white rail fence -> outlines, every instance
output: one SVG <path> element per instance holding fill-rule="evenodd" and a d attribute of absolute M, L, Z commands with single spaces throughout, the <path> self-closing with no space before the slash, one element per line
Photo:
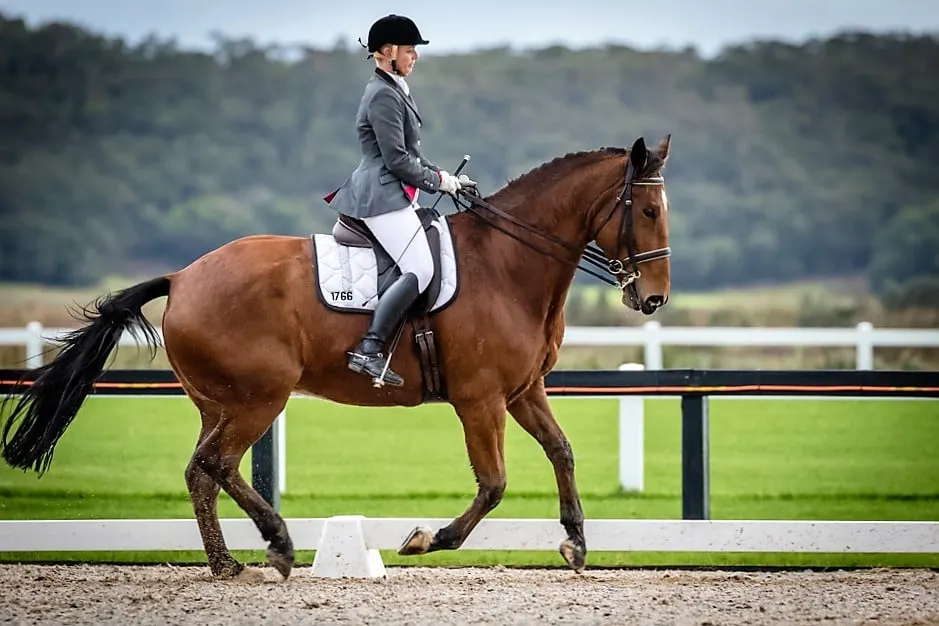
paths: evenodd
<path fill-rule="evenodd" d="M 939 522 L 898 521 L 648 520 L 591 519 L 585 522 L 586 543 L 591 551 L 856 553 L 939 553 Z M 662 369 L 662 348 L 666 345 L 703 346 L 791 346 L 854 347 L 859 370 L 872 370 L 874 347 L 939 347 L 939 329 L 875 329 L 866 321 L 853 328 L 730 328 L 662 327 L 655 321 L 640 327 L 568 327 L 565 340 L 566 346 L 644 346 L 644 364 L 623 364 L 622 369 Z M 0 521 L 0 551 L 84 551 L 203 550 L 195 519 L 153 519 L 149 520 L 30 520 Z M 442 527 L 450 519 L 368 518 L 360 516 L 339 516 L 328 518 L 294 518 L 286 520 L 297 550 L 317 550 L 311 570 L 312 576 L 366 578 L 386 576 L 379 550 L 395 550 L 414 526 Z M 485 519 L 474 531 L 461 550 L 556 550 L 564 532 L 557 519 Z M 620 398 L 620 482 L 624 489 L 643 490 L 643 399 L 635 396 Z M 68 330 L 31 323 L 24 329 L 0 329 L 0 346 L 26 346 L 26 368 L 42 365 L 45 344 Z M 266 547 L 252 521 L 245 519 L 224 519 L 222 525 L 229 548 L 237 550 L 262 550 Z M 281 492 L 286 491 L 285 413 L 277 418 Z M 133 335 L 124 334 L 121 345 L 136 345 Z"/>
<path fill-rule="evenodd" d="M 880 347 L 939 348 L 939 329 L 874 328 L 870 322 L 862 322 L 853 327 L 807 328 L 801 327 L 664 327 L 657 321 L 650 321 L 638 327 L 591 327 L 571 326 L 566 329 L 564 346 L 641 346 L 644 350 L 644 365 L 646 369 L 658 370 L 663 368 L 663 346 L 758 347 L 847 347 L 856 350 L 856 370 L 874 370 L 874 349 Z M 39 322 L 31 322 L 24 328 L 0 328 L 0 346 L 22 346 L 26 348 L 25 367 L 32 368 L 42 364 L 45 344 L 60 337 L 69 328 L 44 328 Z M 126 332 L 120 339 L 120 345 L 136 345 L 136 339 Z"/>
<path fill-rule="evenodd" d="M 939 329 L 876 329 L 867 321 L 850 328 L 662 327 L 657 321 L 650 321 L 639 327 L 567 327 L 564 346 L 644 346 L 645 364 L 623 364 L 620 369 L 662 369 L 662 348 L 667 345 L 702 346 L 790 346 L 854 347 L 857 355 L 856 370 L 873 370 L 875 347 L 939 347 Z M 644 487 L 644 398 L 637 396 L 619 397 L 619 480 L 621 488 L 628 491 L 642 491 Z M 26 368 L 42 366 L 45 347 L 71 329 L 65 328 L 45 328 L 37 322 L 32 322 L 24 328 L 0 328 L 0 346 L 26 346 Z M 286 412 L 281 412 L 275 423 L 277 434 L 279 491 L 286 494 Z M 132 334 L 124 332 L 118 344 L 134 346 L 138 343 Z"/>
<path fill-rule="evenodd" d="M 589 519 L 583 524 L 588 551 L 836 553 L 939 553 L 939 522 L 909 521 L 643 520 Z M 95 520 L 28 520 L 0 521 L 0 551 L 160 551 L 204 549 L 195 519 L 99 519 Z M 310 574 L 319 577 L 373 578 L 387 576 L 379 550 L 396 550 L 416 525 L 436 529 L 451 522 L 442 518 L 367 518 L 363 516 L 348 515 L 325 518 L 286 518 L 296 550 L 316 550 Z M 555 551 L 566 534 L 558 521 L 549 519 L 489 519 L 479 523 L 460 550 L 524 550 Z M 263 550 L 267 547 L 251 519 L 222 519 L 221 524 L 228 548 L 234 550 Z"/>

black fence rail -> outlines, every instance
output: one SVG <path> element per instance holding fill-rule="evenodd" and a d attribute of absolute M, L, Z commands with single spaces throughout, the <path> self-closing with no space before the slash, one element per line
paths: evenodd
<path fill-rule="evenodd" d="M 710 519 L 708 397 L 713 396 L 813 396 L 939 398 L 939 372 L 927 371 L 783 370 L 713 370 L 676 369 L 648 371 L 611 371 L 583 370 L 553 371 L 546 376 L 545 383 L 548 396 L 681 396 L 682 429 L 682 518 L 690 520 Z M 179 396 L 184 393 L 172 370 L 111 370 L 104 373 L 95 384 L 93 395 Z M 278 488 L 278 446 L 276 429 L 271 428 L 252 446 L 252 483 L 261 495 L 279 511 L 280 495 Z M 32 370 L 0 370 L 0 395 L 15 393 L 19 384 L 29 385 L 33 378 Z"/>

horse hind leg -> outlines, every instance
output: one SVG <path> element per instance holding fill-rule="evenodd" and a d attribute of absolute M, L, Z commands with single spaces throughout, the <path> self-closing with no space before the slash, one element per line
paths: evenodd
<path fill-rule="evenodd" d="M 288 578 L 295 561 L 294 548 L 285 521 L 240 474 L 239 467 L 242 459 L 249 448 L 272 424 L 286 402 L 286 397 L 282 403 L 259 402 L 251 405 L 226 406 L 221 408 L 217 425 L 207 433 L 196 449 L 187 472 L 187 481 L 192 477 L 202 499 L 208 494 L 207 483 L 201 474 L 211 477 L 253 520 L 263 539 L 269 542 L 267 553 L 268 561 L 284 578 Z M 210 546 L 219 555 L 219 573 L 213 568 L 213 574 L 224 576 L 232 572 L 235 576 L 244 569 L 229 554 L 221 537 L 215 501 L 202 511 L 205 528 L 203 538 L 208 552 Z M 219 493 L 216 486 L 212 493 Z"/>
<path fill-rule="evenodd" d="M 427 527 L 416 527 L 404 541 L 397 554 L 402 555 L 416 555 L 442 550 L 454 550 L 459 548 L 479 522 L 501 502 L 506 486 L 506 474 L 504 458 L 505 404 L 501 400 L 482 405 L 457 406 L 456 410 L 463 423 L 464 435 L 469 458 L 478 486 L 476 495 L 468 508 L 448 525 L 435 533 Z"/>
<path fill-rule="evenodd" d="M 213 430 L 217 427 L 221 414 L 220 408 L 187 387 L 187 393 L 201 413 L 202 425 L 195 449 L 185 471 L 185 479 L 212 576 L 225 579 L 237 576 L 244 570 L 244 566 L 233 558 L 226 545 L 219 520 L 217 506 L 220 486 L 202 467 L 199 461 L 199 448 Z"/>

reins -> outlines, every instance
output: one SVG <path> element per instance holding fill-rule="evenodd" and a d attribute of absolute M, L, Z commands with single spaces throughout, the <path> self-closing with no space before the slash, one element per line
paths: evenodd
<path fill-rule="evenodd" d="M 581 257 L 581 251 L 568 243 L 549 233 L 542 232 L 477 196 L 466 192 L 461 192 L 461 196 L 469 201 L 462 201 L 454 197 L 454 203 L 484 220 L 489 225 L 506 234 L 539 253 L 592 275 L 611 285 L 617 285 L 616 281 L 589 268 L 580 266 L 580 261 L 566 259 L 542 248 L 512 232 L 495 221 L 489 219 L 476 208 L 481 207 L 533 234 L 541 237 L 577 256 Z M 607 268 L 607 259 L 600 249 L 593 250 L 588 247 L 583 260 L 598 267 Z M 603 260 L 599 260 L 592 255 L 596 255 Z"/>
<path fill-rule="evenodd" d="M 668 247 L 637 253 L 632 225 L 632 186 L 651 186 L 664 184 L 664 177 L 649 177 L 633 181 L 635 173 L 631 160 L 627 165 L 623 189 L 614 201 L 609 213 L 591 238 L 591 242 L 582 250 L 551 234 L 539 230 L 485 200 L 475 193 L 463 190 L 458 192 L 461 197 L 452 196 L 455 206 L 472 213 L 490 225 L 537 252 L 597 278 L 605 283 L 625 290 L 641 275 L 637 265 L 670 256 L 672 250 Z M 631 271 L 626 273 L 626 266 L 621 259 L 608 259 L 606 255 L 593 241 L 620 206 L 624 212 L 618 239 L 618 248 L 625 244 L 629 256 L 625 260 L 631 266 Z M 511 223 L 566 250 L 577 258 L 572 261 L 540 248 L 531 242 L 517 235 L 483 214 L 478 208 L 482 208 Z M 617 278 L 598 273 L 591 268 L 582 266 L 581 262 L 605 270 Z"/>

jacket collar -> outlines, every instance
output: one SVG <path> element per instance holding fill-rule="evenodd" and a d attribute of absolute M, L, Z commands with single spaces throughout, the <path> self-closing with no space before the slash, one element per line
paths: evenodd
<path fill-rule="evenodd" d="M 422 123 L 422 118 L 412 97 L 404 92 L 398 83 L 389 75 L 381 69 L 376 67 L 375 70 L 375 75 L 381 80 L 390 86 L 402 95 L 406 104 L 410 107 L 417 117 L 420 123 Z"/>

